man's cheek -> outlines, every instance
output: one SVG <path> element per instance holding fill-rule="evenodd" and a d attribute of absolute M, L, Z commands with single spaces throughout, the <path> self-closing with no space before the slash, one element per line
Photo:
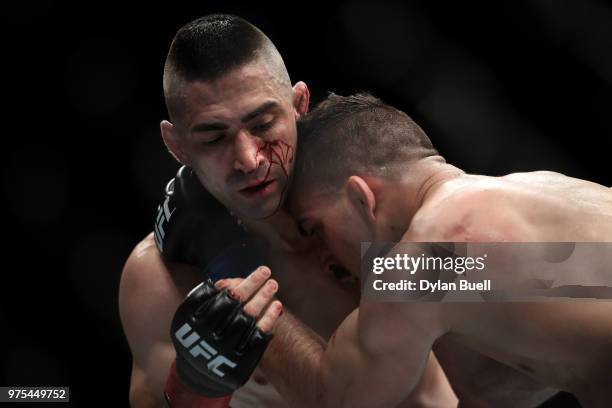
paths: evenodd
<path fill-rule="evenodd" d="M 269 140 L 281 140 L 290 145 L 294 149 L 297 137 L 297 130 L 294 123 L 293 126 L 288 126 L 287 123 L 280 123 L 275 130 L 272 136 Z"/>
<path fill-rule="evenodd" d="M 344 265 L 347 258 L 345 248 L 344 250 L 343 246 L 340 241 L 336 239 L 332 236 L 325 238 L 326 245 L 337 259 L 339 259 Z"/>

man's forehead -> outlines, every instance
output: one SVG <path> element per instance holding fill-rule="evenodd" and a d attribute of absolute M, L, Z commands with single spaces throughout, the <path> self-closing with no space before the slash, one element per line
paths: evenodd
<path fill-rule="evenodd" d="M 213 110 L 226 109 L 235 110 L 252 108 L 254 104 L 266 99 L 276 99 L 281 103 L 282 93 L 278 84 L 260 64 L 247 64 L 213 80 L 207 81 L 192 81 L 184 82 L 181 87 L 181 97 L 192 107 L 197 107 L 201 110 L 209 109 Z"/>

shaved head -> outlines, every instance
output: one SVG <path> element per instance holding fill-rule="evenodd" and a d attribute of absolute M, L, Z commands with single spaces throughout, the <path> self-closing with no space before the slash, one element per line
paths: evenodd
<path fill-rule="evenodd" d="M 291 96 L 291 82 L 282 58 L 271 40 L 259 29 L 244 19 L 231 15 L 213 14 L 194 20 L 179 29 L 173 40 L 164 66 L 163 85 L 165 100 L 170 119 L 174 121 L 179 117 L 183 107 L 182 89 L 186 83 L 196 81 L 213 81 L 230 72 L 249 63 L 262 64 L 272 79 L 287 96 Z"/>

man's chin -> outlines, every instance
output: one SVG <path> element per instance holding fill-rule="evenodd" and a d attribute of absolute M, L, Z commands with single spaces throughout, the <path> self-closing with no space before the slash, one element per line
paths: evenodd
<path fill-rule="evenodd" d="M 235 209 L 234 212 L 242 218 L 254 220 L 264 220 L 272 216 L 278 212 L 282 206 L 279 204 L 282 200 L 281 193 L 279 192 L 263 199 L 257 200 L 241 200 L 241 209 Z"/>

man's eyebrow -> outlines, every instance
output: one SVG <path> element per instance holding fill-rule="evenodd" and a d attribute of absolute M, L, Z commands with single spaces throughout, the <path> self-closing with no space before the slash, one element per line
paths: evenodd
<path fill-rule="evenodd" d="M 251 120 L 260 115 L 265 113 L 270 110 L 279 106 L 279 104 L 275 101 L 267 101 L 258 107 L 241 118 L 241 122 L 245 123 Z M 230 127 L 226 124 L 221 122 L 204 122 L 195 125 L 191 127 L 190 131 L 191 133 L 198 132 L 215 131 L 222 130 L 226 130 Z"/>
<path fill-rule="evenodd" d="M 279 106 L 279 104 L 275 101 L 269 101 L 264 103 L 240 119 L 243 123 L 247 122 L 260 115 L 274 108 Z"/>
<path fill-rule="evenodd" d="M 225 130 L 229 128 L 226 124 L 219 122 L 212 122 L 208 123 L 205 122 L 194 125 L 190 130 L 191 133 L 198 132 L 214 131 L 221 130 Z"/>

